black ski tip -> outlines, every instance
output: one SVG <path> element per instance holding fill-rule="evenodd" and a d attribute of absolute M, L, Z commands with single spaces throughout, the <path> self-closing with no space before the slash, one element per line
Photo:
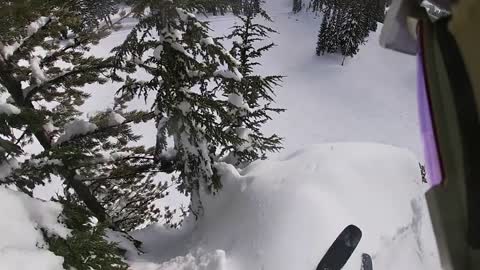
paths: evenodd
<path fill-rule="evenodd" d="M 356 248 L 361 239 L 362 235 L 361 230 L 357 226 L 353 225 L 349 225 L 342 231 L 330 247 L 318 265 L 316 270 L 340 270 L 347 262 Z"/>

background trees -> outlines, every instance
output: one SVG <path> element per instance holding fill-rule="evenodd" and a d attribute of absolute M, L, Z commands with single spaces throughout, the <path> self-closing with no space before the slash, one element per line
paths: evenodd
<path fill-rule="evenodd" d="M 353 57 L 359 50 L 359 46 L 363 44 L 371 31 L 377 31 L 377 22 L 383 22 L 385 16 L 386 0 L 362 0 L 358 1 L 348 0 L 311 0 L 308 5 L 308 9 L 317 13 L 322 11 L 323 15 L 317 41 L 316 54 L 321 55 L 328 53 L 339 53 L 346 57 Z M 302 1 L 293 0 L 293 12 L 296 13 L 302 9 Z"/>

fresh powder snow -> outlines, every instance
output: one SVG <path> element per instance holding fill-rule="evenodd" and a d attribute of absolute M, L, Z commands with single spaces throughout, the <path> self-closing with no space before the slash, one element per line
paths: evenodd
<path fill-rule="evenodd" d="M 197 269 L 223 270 L 262 269 L 314 269 L 330 245 L 344 227 L 354 224 L 361 228 L 364 237 L 344 270 L 360 270 L 361 254 L 368 253 L 372 255 L 376 269 L 402 270 L 407 269 L 439 269 L 432 246 L 432 235 L 427 208 L 422 192 L 422 182 L 417 160 L 411 152 L 387 145 L 356 143 L 314 145 L 294 153 L 282 160 L 258 161 L 239 172 L 232 166 L 222 163 L 216 166 L 222 177 L 224 188 L 217 196 L 202 194 L 206 215 L 196 223 L 189 218 L 180 231 L 166 229 L 157 224 L 136 232 L 133 236 L 144 242 L 145 256 L 132 255 L 130 259 L 134 270 Z M 224 262 L 208 268 L 204 268 L 219 251 Z"/>
<path fill-rule="evenodd" d="M 63 270 L 63 258 L 57 256 L 48 250 L 40 228 L 44 229 L 50 234 L 65 238 L 69 235 L 70 231 L 61 224 L 57 220 L 62 210 L 61 205 L 53 202 L 45 202 L 35 199 L 29 197 L 25 194 L 0 187 L 0 212 L 3 218 L 0 224 L 0 269 L 11 270 L 9 269 L 30 270 Z"/>

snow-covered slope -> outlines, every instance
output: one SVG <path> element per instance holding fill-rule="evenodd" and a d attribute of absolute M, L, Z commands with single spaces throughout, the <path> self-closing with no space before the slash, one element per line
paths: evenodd
<path fill-rule="evenodd" d="M 258 162 L 238 174 L 230 167 L 220 164 L 225 187 L 217 197 L 205 197 L 206 216 L 196 226 L 189 221 L 181 231 L 169 231 L 156 224 L 136 233 L 137 237 L 144 242 L 145 256 L 131 255 L 134 270 L 221 270 L 262 269 L 266 270 L 313 269 L 336 236 L 344 227 L 352 223 L 363 229 L 364 236 L 356 252 L 346 268 L 358 270 L 361 252 L 373 254 L 375 269 L 440 269 L 436 258 L 433 238 L 423 195 L 426 186 L 421 184 L 417 160 L 422 159 L 416 107 L 415 86 L 415 58 L 379 48 L 377 34 L 372 34 L 357 56 L 341 66 L 341 59 L 334 56 L 317 57 L 314 53 L 320 18 L 310 14 L 290 15 L 291 0 L 268 0 L 266 8 L 274 20 L 271 26 L 280 32 L 271 38 L 278 45 L 266 54 L 258 71 L 264 74 L 279 74 L 287 76 L 278 92 L 277 103 L 288 111 L 276 117 L 267 125 L 267 131 L 285 137 L 285 150 L 271 160 Z M 112 96 L 120 85 L 89 86 L 92 97 L 82 108 L 87 112 L 94 112 L 113 102 Z M 225 35 L 236 20 L 232 15 L 206 18 L 217 36 Z M 113 47 L 121 42 L 128 32 L 128 27 L 123 31 L 117 32 L 102 42 L 92 53 L 104 55 Z M 155 126 L 151 123 L 137 128 L 144 136 L 140 143 L 154 145 Z M 314 144 L 352 141 L 376 142 L 407 148 L 413 153 L 390 146 L 370 144 L 330 144 L 310 146 Z M 182 201 L 181 197 L 169 197 L 170 203 Z M 134 105 L 144 109 L 143 100 Z"/>
<path fill-rule="evenodd" d="M 168 231 L 159 226 L 152 226 L 136 233 L 136 237 L 144 242 L 144 249 L 148 254 L 133 259 L 133 269 L 138 270 L 192 269 L 221 270 L 263 269 L 267 270 L 314 269 L 329 246 L 343 228 L 350 224 L 358 225 L 363 230 L 363 238 L 345 269 L 360 269 L 360 253 L 370 253 L 374 259 L 375 269 L 402 270 L 438 269 L 431 244 L 431 234 L 425 202 L 421 193 L 421 179 L 416 158 L 408 151 L 385 145 L 345 143 L 309 146 L 280 161 L 262 161 L 254 163 L 239 174 L 235 169 L 223 163 L 217 167 L 222 174 L 225 187 L 217 197 L 204 197 L 206 216 L 196 224 L 190 222 L 180 231 Z"/>

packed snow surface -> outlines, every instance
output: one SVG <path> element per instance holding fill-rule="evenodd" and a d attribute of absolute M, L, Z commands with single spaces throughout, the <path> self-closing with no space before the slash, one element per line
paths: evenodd
<path fill-rule="evenodd" d="M 136 237 L 144 243 L 145 256 L 131 258 L 134 270 L 208 269 L 213 270 L 269 269 L 281 270 L 296 269 L 314 269 L 323 255 L 342 229 L 353 223 L 362 229 L 363 237 L 357 249 L 344 269 L 360 270 L 361 253 L 368 253 L 372 255 L 376 269 L 403 270 L 438 269 L 433 250 L 427 210 L 422 192 L 422 183 L 417 160 L 409 151 L 387 145 L 344 143 L 313 146 L 296 152 L 284 160 L 256 162 L 239 173 L 230 165 L 220 163 L 217 167 L 222 176 L 224 188 L 217 196 L 203 196 L 206 215 L 195 224 L 188 220 L 180 231 L 171 230 L 155 225 L 135 233 Z M 211 265 L 206 269 L 200 265 Z"/>

